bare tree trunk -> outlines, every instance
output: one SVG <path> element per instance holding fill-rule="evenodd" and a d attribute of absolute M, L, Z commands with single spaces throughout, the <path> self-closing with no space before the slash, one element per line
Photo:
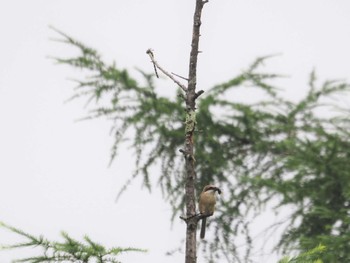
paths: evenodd
<path fill-rule="evenodd" d="M 196 115 L 195 111 L 196 99 L 203 91 L 196 92 L 197 65 L 200 31 L 202 7 L 209 1 L 196 0 L 196 4 L 193 23 L 193 28 L 189 68 L 188 85 L 186 93 L 186 108 L 187 116 L 186 114 L 185 141 L 185 151 L 184 149 L 186 172 L 186 184 L 185 188 L 186 206 L 186 216 L 188 220 L 186 220 L 187 225 L 186 234 L 186 256 L 185 263 L 195 263 L 197 258 L 196 253 L 196 233 L 198 218 L 194 217 L 196 213 L 196 198 L 195 187 L 196 177 L 194 151 L 194 142 L 193 135 L 196 124 Z"/>
<path fill-rule="evenodd" d="M 166 71 L 155 59 L 152 49 L 148 49 L 146 52 L 150 57 L 155 69 L 155 73 L 158 77 L 157 69 L 158 69 L 172 80 L 185 92 L 186 110 L 185 133 L 185 145 L 184 149 L 180 149 L 185 158 L 186 182 L 185 188 L 186 210 L 186 217 L 180 217 L 187 223 L 186 236 L 186 254 L 185 263 L 196 263 L 196 232 L 198 221 L 203 218 L 203 215 L 196 215 L 196 196 L 195 189 L 196 177 L 194 151 L 194 140 L 193 136 L 196 125 L 196 115 L 195 111 L 196 99 L 205 91 L 201 90 L 196 92 L 197 65 L 201 20 L 202 9 L 204 5 L 209 0 L 196 0 L 193 24 L 193 29 L 190 55 L 188 83 L 187 87 L 176 79 L 173 75 L 177 75 Z"/>

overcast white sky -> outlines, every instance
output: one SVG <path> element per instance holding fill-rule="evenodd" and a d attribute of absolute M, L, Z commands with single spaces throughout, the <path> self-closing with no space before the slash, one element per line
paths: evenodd
<path fill-rule="evenodd" d="M 70 47 L 50 41 L 49 37 L 58 37 L 47 26 L 54 26 L 99 50 L 107 61 L 115 60 L 118 66 L 132 69 L 136 66 L 144 70 L 153 71 L 145 50 L 153 47 L 158 60 L 168 69 L 186 76 L 191 34 L 194 0 L 74 0 L 35 0 L 29 1 L 1 0 L 0 8 L 0 220 L 35 234 L 43 234 L 52 239 L 58 239 L 60 230 L 66 231 L 76 238 L 80 238 L 85 234 L 109 246 L 131 246 L 149 249 L 147 254 L 126 254 L 123 262 L 182 262 L 184 255 L 178 254 L 170 258 L 165 256 L 165 252 L 176 247 L 185 233 L 185 225 L 177 220 L 171 230 L 169 206 L 162 200 L 159 191 L 151 194 L 141 190 L 138 180 L 116 205 L 115 199 L 118 189 L 130 175 L 133 165 L 132 156 L 126 150 L 109 169 L 107 166 L 112 139 L 109 135 L 109 122 L 102 120 L 74 122 L 85 114 L 83 100 L 63 104 L 72 94 L 73 84 L 66 79 L 79 76 L 79 72 L 72 70 L 68 67 L 55 65 L 47 56 L 68 56 L 73 53 Z M 198 87 L 205 90 L 213 85 L 234 76 L 249 65 L 258 56 L 279 53 L 284 54 L 266 63 L 266 69 L 291 76 L 282 81 L 286 96 L 297 98 L 306 91 L 308 76 L 312 69 L 316 68 L 320 80 L 348 78 L 350 65 L 350 2 L 345 0 L 212 0 L 204 8 L 201 44 Z M 0 243 L 15 242 L 17 237 L 0 229 Z M 174 86 L 171 82 L 159 81 L 163 93 L 173 94 Z M 9 253 L 0 251 L 0 262 L 10 262 L 19 251 Z"/>

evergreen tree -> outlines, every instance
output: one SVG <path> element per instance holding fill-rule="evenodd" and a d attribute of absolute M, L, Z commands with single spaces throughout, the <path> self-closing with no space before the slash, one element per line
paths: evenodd
<path fill-rule="evenodd" d="M 253 240 L 249 232 L 252 215 L 256 216 L 272 199 L 279 202 L 274 210 L 287 206 L 292 209 L 286 228 L 277 247 L 284 252 L 294 249 L 309 250 L 321 243 L 330 249 L 325 262 L 343 262 L 350 260 L 349 211 L 350 156 L 349 145 L 350 139 L 348 110 L 340 107 L 332 98 L 348 95 L 350 85 L 342 81 L 326 81 L 319 86 L 314 72 L 310 74 L 309 89 L 305 97 L 296 103 L 280 96 L 277 88 L 273 86 L 273 80 L 282 76 L 261 71 L 262 65 L 269 57 L 263 57 L 258 59 L 241 74 L 206 91 L 198 100 L 196 112 L 195 151 L 197 181 L 196 186 L 197 193 L 206 184 L 213 183 L 222 188 L 225 194 L 211 223 L 215 238 L 204 243 L 203 247 L 210 260 L 225 255 L 229 260 L 244 261 L 237 253 L 236 236 L 242 233 L 246 236 L 247 250 L 243 258 L 248 261 Z M 186 113 L 183 106 L 184 93 L 180 88 L 176 97 L 165 97 L 157 94 L 153 75 L 141 71 L 144 81 L 137 81 L 128 70 L 104 62 L 96 50 L 88 47 L 60 31 L 63 41 L 79 49 L 81 54 L 72 58 L 56 58 L 57 62 L 86 70 L 91 76 L 79 81 L 74 98 L 85 97 L 96 103 L 89 113 L 88 118 L 106 117 L 110 120 L 115 140 L 111 153 L 111 161 L 116 157 L 118 147 L 128 137 L 137 156 L 135 173 L 121 190 L 126 189 L 131 180 L 140 177 L 147 188 L 152 189 L 149 168 L 159 162 L 161 168 L 157 179 L 166 199 L 173 208 L 173 218 L 184 213 L 185 197 L 177 194 L 185 188 L 184 161 L 179 152 L 183 145 L 184 132 L 183 123 Z M 241 91 L 249 88 L 265 94 L 262 100 L 244 104 L 238 100 Z"/>
<path fill-rule="evenodd" d="M 195 145 L 193 160 L 197 176 L 195 185 L 197 192 L 206 184 L 213 183 L 221 188 L 226 193 L 211 224 L 215 232 L 215 239 L 204 243 L 203 248 L 211 260 L 223 254 L 230 260 L 248 260 L 253 241 L 249 231 L 252 216 L 256 216 L 272 199 L 279 202 L 275 210 L 288 205 L 292 210 L 286 228 L 277 247 L 286 252 L 292 249 L 309 250 L 321 243 L 329 248 L 327 261 L 342 262 L 350 260 L 349 212 L 350 156 L 349 123 L 348 110 L 340 107 L 331 98 L 349 93 L 350 85 L 341 81 L 326 81 L 319 86 L 314 72 L 310 74 L 309 90 L 303 99 L 296 103 L 281 96 L 272 81 L 282 76 L 261 72 L 261 65 L 268 57 L 259 58 L 243 73 L 206 91 L 198 100 L 195 113 L 188 105 L 188 94 L 180 83 L 176 97 L 166 97 L 158 95 L 154 82 L 154 75 L 140 71 L 145 81 L 137 81 L 128 70 L 104 62 L 98 52 L 61 32 L 57 31 L 63 37 L 62 41 L 79 49 L 80 55 L 70 58 L 56 58 L 57 62 L 86 70 L 91 76 L 79 81 L 74 98 L 83 96 L 96 103 L 87 118 L 107 117 L 110 121 L 115 139 L 110 160 L 116 158 L 118 146 L 128 137 L 136 154 L 136 170 L 122 190 L 126 189 L 129 182 L 135 178 L 142 177 L 143 183 L 148 189 L 152 188 L 149 170 L 155 163 L 160 163 L 159 183 L 166 199 L 173 208 L 173 217 L 183 214 L 187 198 L 178 194 L 188 183 L 188 158 L 181 158 L 179 151 L 183 148 L 184 134 L 184 120 L 195 123 L 189 129 L 194 129 Z M 255 89 L 262 94 L 262 99 L 247 103 L 240 102 L 238 98 L 243 87 Z M 245 255 L 237 255 L 236 235 L 245 234 L 248 246 Z M 148 51 L 155 66 L 176 82 L 176 78 L 161 68 Z M 203 91 L 191 94 L 196 99 Z"/>

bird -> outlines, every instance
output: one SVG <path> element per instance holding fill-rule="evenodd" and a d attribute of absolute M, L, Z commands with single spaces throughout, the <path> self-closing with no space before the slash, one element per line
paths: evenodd
<path fill-rule="evenodd" d="M 216 197 L 216 193 L 217 191 L 220 195 L 221 194 L 221 190 L 217 187 L 213 185 L 206 185 L 200 195 L 199 200 L 199 208 L 200 214 L 205 216 L 204 218 L 203 216 L 200 234 L 200 238 L 204 240 L 205 234 L 206 222 L 206 218 L 213 215 L 215 209 Z"/>

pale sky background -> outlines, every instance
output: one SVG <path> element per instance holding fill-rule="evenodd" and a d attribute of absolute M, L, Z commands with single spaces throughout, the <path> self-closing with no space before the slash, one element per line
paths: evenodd
<path fill-rule="evenodd" d="M 74 53 L 71 47 L 48 40 L 58 35 L 47 27 L 52 25 L 97 49 L 107 61 L 115 60 L 118 66 L 132 70 L 136 66 L 149 72 L 153 70 L 145 51 L 149 48 L 153 48 L 159 62 L 167 69 L 186 76 L 195 0 L 70 0 L 34 0 L 30 1 L 2 0 L 0 6 L 0 198 L 0 220 L 36 235 L 42 234 L 51 239 L 59 239 L 59 234 L 62 229 L 78 239 L 87 234 L 94 240 L 109 246 L 130 246 L 149 249 L 147 254 L 130 253 L 122 257 L 123 262 L 183 262 L 184 254 L 166 257 L 165 252 L 178 246 L 185 233 L 185 225 L 178 219 L 171 228 L 170 219 L 171 209 L 161 198 L 158 190 L 151 194 L 141 190 L 140 181 L 135 181 L 119 203 L 114 203 L 119 187 L 126 181 L 133 169 L 133 156 L 124 148 L 115 163 L 108 168 L 109 152 L 113 139 L 109 135 L 109 123 L 104 120 L 75 122 L 85 115 L 84 101 L 64 102 L 71 96 L 74 85 L 68 78 L 78 78 L 80 74 L 68 67 L 55 65 L 47 56 L 68 56 Z M 199 58 L 198 88 L 205 90 L 240 73 L 258 56 L 280 53 L 284 55 L 272 59 L 266 63 L 266 71 L 282 73 L 291 76 L 279 82 L 286 95 L 294 99 L 299 98 L 306 91 L 309 73 L 315 68 L 321 82 L 326 79 L 348 79 L 350 66 L 350 0 L 211 0 L 204 8 L 200 50 L 204 51 Z M 17 242 L 17 236 L 0 229 L 0 243 Z M 162 94 L 173 94 L 175 86 L 169 81 L 159 80 Z M 0 252 L 0 263 L 6 263 L 23 253 L 15 252 Z M 276 255 L 263 258 L 255 258 L 256 262 L 276 262 Z M 261 226 L 257 225 L 256 232 L 262 231 Z"/>

